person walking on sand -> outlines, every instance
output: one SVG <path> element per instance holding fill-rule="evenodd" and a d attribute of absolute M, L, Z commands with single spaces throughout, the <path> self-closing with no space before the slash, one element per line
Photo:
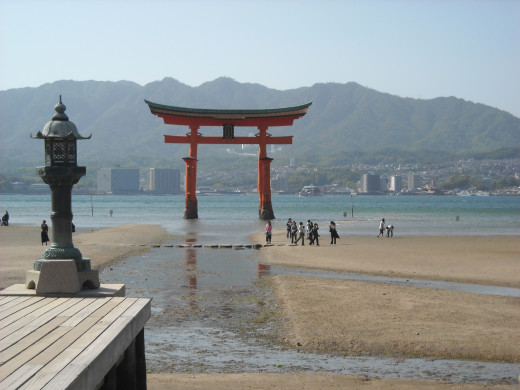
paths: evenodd
<path fill-rule="evenodd" d="M 48 235 L 48 225 L 46 224 L 46 220 L 43 220 L 41 224 L 41 241 L 42 245 L 45 243 L 46 246 L 48 241 L 50 241 Z"/>
<path fill-rule="evenodd" d="M 319 246 L 319 236 L 318 232 L 319 228 L 317 223 L 314 223 L 313 229 L 312 232 L 313 242 L 316 242 L 316 245 Z"/>
<path fill-rule="evenodd" d="M 331 221 L 329 225 L 329 231 L 331 236 L 331 240 L 330 244 L 336 244 L 336 239 L 339 238 L 340 238 L 338 234 L 336 229 L 336 225 L 334 221 Z"/>
<path fill-rule="evenodd" d="M 383 217 L 379 225 L 379 234 L 377 235 L 378 239 L 381 235 L 381 238 L 384 238 L 385 223 L 385 219 Z"/>
<path fill-rule="evenodd" d="M 286 228 L 287 232 L 286 238 L 290 238 L 291 234 L 292 220 L 293 219 L 289 218 L 286 224 Z"/>
<path fill-rule="evenodd" d="M 266 243 L 270 244 L 271 243 L 272 233 L 272 226 L 270 221 L 269 220 L 265 227 L 266 233 Z"/>
<path fill-rule="evenodd" d="M 309 219 L 306 224 L 306 232 L 308 241 L 312 244 L 312 234 L 313 224 Z"/>
<path fill-rule="evenodd" d="M 304 246 L 305 234 L 306 232 L 305 227 L 302 222 L 300 222 L 298 230 L 299 236 L 295 242 L 296 246 L 298 242 L 301 238 L 302 242 L 302 246 Z"/>

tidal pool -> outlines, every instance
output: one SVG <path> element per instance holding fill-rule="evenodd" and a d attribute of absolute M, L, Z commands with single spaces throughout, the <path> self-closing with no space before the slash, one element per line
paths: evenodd
<path fill-rule="evenodd" d="M 259 263 L 255 249 L 207 248 L 179 248 L 162 246 L 139 256 L 131 257 L 102 272 L 103 283 L 125 283 L 127 296 L 152 297 L 152 315 L 145 330 L 147 370 L 174 373 L 212 373 L 269 372 L 274 373 L 319 372 L 354 375 L 365 375 L 371 378 L 405 378 L 488 384 L 516 384 L 520 369 L 518 364 L 453 360 L 366 356 L 352 357 L 306 353 L 284 348 L 276 342 L 276 323 L 273 298 L 264 278 L 265 275 L 290 274 L 407 285 L 488 294 L 520 297 L 520 289 L 425 280 L 378 277 L 367 275 L 270 266 Z"/>

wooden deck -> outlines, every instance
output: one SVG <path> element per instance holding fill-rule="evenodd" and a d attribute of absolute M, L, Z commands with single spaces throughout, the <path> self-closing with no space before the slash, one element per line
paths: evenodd
<path fill-rule="evenodd" d="M 111 297 L 95 298 L 47 297 L 38 296 L 0 296 L 0 389 L 113 389 L 117 388 L 132 389 L 146 389 L 146 366 L 144 352 L 144 326 L 151 314 L 151 300 L 143 298 Z"/>

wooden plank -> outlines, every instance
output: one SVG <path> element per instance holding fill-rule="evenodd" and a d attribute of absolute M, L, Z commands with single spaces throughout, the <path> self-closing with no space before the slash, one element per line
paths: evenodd
<path fill-rule="evenodd" d="M 18 321 L 10 327 L 16 330 L 10 333 L 5 337 L 0 340 L 0 352 L 4 350 L 20 340 L 28 336 L 34 341 L 43 336 L 46 328 L 47 328 L 47 324 L 40 325 L 41 317 L 37 323 L 31 320 L 31 317 L 26 317 L 27 321 Z M 58 307 L 51 310 L 45 314 L 51 322 L 55 320 L 57 314 L 59 319 L 62 315 L 61 311 L 65 311 L 69 308 L 76 309 L 75 311 L 79 311 L 82 306 L 74 300 L 69 299 Z M 61 322 L 63 322 L 68 318 L 61 318 Z M 10 329 L 5 329 L 6 333 L 10 332 Z M 5 332 L 3 328 L 1 332 Z"/>
<path fill-rule="evenodd" d="M 39 368 L 32 366 L 33 367 L 27 366 L 22 366 L 19 371 L 20 376 L 14 375 L 9 376 L 6 380 L 0 382 L 0 387 L 3 389 L 18 389 L 21 384 L 25 383 L 23 378 L 32 376 Z"/>
<path fill-rule="evenodd" d="M 7 318 L 4 322 L 0 321 L 0 327 L 2 330 L 2 335 L 0 336 L 0 340 L 17 331 L 23 326 L 29 322 L 36 327 L 40 326 L 54 317 L 56 310 L 60 311 L 60 305 L 69 300 L 71 298 L 49 298 L 49 301 L 40 301 L 30 307 L 26 308 Z"/>
<path fill-rule="evenodd" d="M 106 297 L 104 298 L 88 298 L 91 302 L 90 304 L 78 312 L 63 324 L 63 326 L 74 326 L 78 324 L 93 313 L 100 307 L 107 303 L 112 297 Z"/>
<path fill-rule="evenodd" d="M 6 340 L 5 345 L 3 341 L 0 344 L 0 363 L 9 360 L 8 356 L 13 357 L 17 354 L 16 350 L 23 350 L 36 342 L 43 337 L 44 337 L 63 322 L 67 319 L 64 318 L 56 317 L 39 328 L 25 327 L 19 331 L 12 334 Z"/>
<path fill-rule="evenodd" d="M 42 337 L 51 332 L 58 326 L 64 326 L 70 317 L 61 315 L 52 319 L 51 321 L 38 328 L 20 341 L 0 353 L 0 362 L 4 362 L 9 360 L 35 343 Z M 97 314 L 87 318 L 92 318 L 97 321 L 115 306 L 116 302 L 110 305 L 108 301 L 104 301 L 108 303 L 102 306 L 103 310 L 99 309 L 95 312 Z M 72 304 L 73 305 L 75 300 L 69 300 L 69 302 L 65 302 L 62 306 L 68 306 L 63 308 L 63 311 Z M 61 340 L 53 346 L 58 345 L 63 341 Z M 49 357 L 49 350 L 44 353 Z M 72 336 L 67 335 L 67 340 Z M 54 325 L 54 329 L 51 325 L 50 324 Z M 21 333 L 20 331 L 15 333 Z"/>
<path fill-rule="evenodd" d="M 139 328 L 143 329 L 146 322 L 150 315 L 150 300 L 142 298 L 136 300 L 134 304 L 119 317 L 89 345 L 69 364 L 47 383 L 44 389 L 68 388 L 81 389 L 91 389 L 96 387 L 114 364 L 118 361 L 128 346 L 136 336 L 132 329 Z M 128 315 L 133 312 L 136 316 Z"/>
<path fill-rule="evenodd" d="M 40 297 L 29 297 L 23 301 L 15 302 L 17 301 L 12 301 L 4 306 L 3 310 L 0 313 L 0 320 L 3 320 L 12 315 L 23 309 L 28 307 L 36 303 L 43 298 Z"/>
<path fill-rule="evenodd" d="M 33 305 L 25 307 L 21 310 L 20 310 L 6 318 L 0 320 L 0 328 L 5 329 L 9 325 L 21 319 L 27 319 L 28 317 L 32 318 L 36 318 L 42 315 L 46 311 L 54 307 L 58 304 L 58 306 L 60 302 L 56 303 L 57 298 L 49 298 L 49 300 L 40 300 L 34 303 Z"/>
<path fill-rule="evenodd" d="M 16 312 L 37 302 L 45 298 L 43 297 L 20 297 L 21 299 L 14 300 L 10 302 L 3 306 L 0 312 L 0 320 L 5 318 Z"/>
<path fill-rule="evenodd" d="M 90 328 L 117 305 L 117 302 L 110 303 L 110 299 L 102 299 L 103 304 L 89 316 L 80 323 L 76 325 L 65 326 L 66 320 L 61 323 L 44 339 L 39 341 L 35 345 L 22 350 L 16 357 L 3 367 L 0 379 L 6 379 L 2 376 L 9 374 L 18 378 L 18 383 L 22 384 L 28 380 L 44 367 L 50 361 L 54 358 L 83 335 L 89 332 Z M 35 369 L 26 371 L 20 369 L 17 365 L 21 358 L 24 366 L 35 367 Z M 54 339 L 54 334 L 58 334 L 59 338 L 54 341 L 50 344 L 45 343 L 50 338 Z M 36 353 L 32 359 L 28 357 L 32 352 Z M 11 379 L 6 378 L 8 382 Z M 95 306 L 91 304 L 90 307 Z"/>
<path fill-rule="evenodd" d="M 0 383 L 20 367 L 24 366 L 26 362 L 30 360 L 69 331 L 71 329 L 57 327 L 45 337 L 12 358 L 7 360 L 6 362 L 2 364 L 2 370 L 0 370 Z"/>
<path fill-rule="evenodd" d="M 1 305 L 2 306 L 14 299 L 18 298 L 18 296 L 14 296 L 16 295 L 12 296 L 0 296 L 0 312 L 2 309 Z"/>
<path fill-rule="evenodd" d="M 114 297 L 111 302 L 117 305 L 113 310 L 108 313 L 94 326 L 87 333 L 83 335 L 65 350 L 55 358 L 26 383 L 20 389 L 27 389 L 42 388 L 91 344 L 102 333 L 129 307 L 137 300 L 133 298 Z"/>
<path fill-rule="evenodd" d="M 132 332 L 134 337 L 143 329 L 145 324 L 151 316 L 151 299 L 143 298 L 139 298 L 136 305 L 134 305 L 124 312 L 122 316 L 127 316 L 133 318 L 132 327 L 133 325 Z"/>

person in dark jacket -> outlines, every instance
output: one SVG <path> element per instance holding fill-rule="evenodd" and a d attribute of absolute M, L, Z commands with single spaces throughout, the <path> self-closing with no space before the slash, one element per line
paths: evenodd
<path fill-rule="evenodd" d="M 331 221 L 329 225 L 329 229 L 331 237 L 331 241 L 330 244 L 336 244 L 336 239 L 340 237 L 339 236 L 336 229 L 336 225 L 334 221 Z"/>
<path fill-rule="evenodd" d="M 42 246 L 45 242 L 45 246 L 50 241 L 48 235 L 48 225 L 46 224 L 46 220 L 43 220 L 41 224 L 41 240 Z"/>

